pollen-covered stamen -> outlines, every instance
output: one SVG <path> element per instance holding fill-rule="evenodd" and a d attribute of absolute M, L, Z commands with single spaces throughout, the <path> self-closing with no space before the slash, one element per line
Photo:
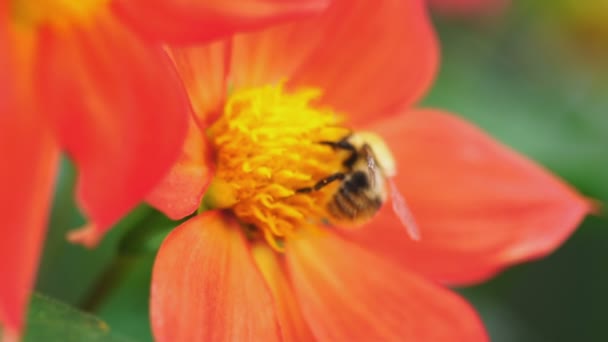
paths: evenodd
<path fill-rule="evenodd" d="M 279 85 L 238 91 L 231 95 L 226 104 L 223 114 L 208 132 L 216 153 L 217 163 L 216 176 L 207 196 L 215 207 L 229 208 L 242 222 L 254 225 L 263 232 L 266 239 L 275 249 L 282 249 L 277 241 L 299 227 L 317 223 L 327 216 L 324 204 L 339 184 L 330 184 L 325 188 L 303 194 L 296 191 L 309 186 L 343 169 L 342 161 L 348 156 L 348 151 L 340 151 L 320 142 L 325 141 L 338 141 L 349 134 L 349 130 L 341 126 L 342 118 L 333 111 L 314 105 L 321 92 L 314 89 L 304 89 L 289 94 Z"/>

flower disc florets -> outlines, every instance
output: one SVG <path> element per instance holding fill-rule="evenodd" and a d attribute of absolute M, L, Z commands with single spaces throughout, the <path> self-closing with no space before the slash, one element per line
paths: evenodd
<path fill-rule="evenodd" d="M 308 225 L 314 225 L 327 216 L 325 204 L 337 184 L 330 184 L 324 189 L 303 194 L 296 190 L 308 187 L 343 168 L 342 162 L 348 155 L 346 151 L 338 151 L 320 142 L 327 141 L 338 141 L 348 135 L 350 131 L 341 125 L 342 117 L 334 112 L 314 104 L 321 94 L 318 89 L 303 89 L 289 93 L 284 90 L 282 84 L 238 91 L 232 94 L 226 103 L 223 114 L 207 132 L 215 149 L 217 166 L 215 178 L 205 200 L 213 207 L 230 208 L 238 219 L 262 232 L 266 240 L 276 249 L 281 249 L 281 240 L 293 230 Z"/>

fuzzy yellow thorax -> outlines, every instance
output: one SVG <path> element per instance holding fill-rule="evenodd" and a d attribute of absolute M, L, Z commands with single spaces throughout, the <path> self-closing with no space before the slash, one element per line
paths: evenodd
<path fill-rule="evenodd" d="M 216 174 L 206 198 L 207 204 L 217 208 L 229 208 L 241 222 L 262 232 L 267 242 L 278 251 L 282 249 L 282 240 L 293 231 L 304 226 L 318 224 L 326 215 L 325 203 L 338 184 L 332 184 L 321 190 L 298 194 L 296 190 L 314 185 L 317 181 L 341 170 L 345 151 L 336 151 L 329 146 L 319 143 L 323 141 L 338 141 L 349 134 L 349 130 L 341 126 L 342 117 L 330 110 L 315 104 L 321 93 L 316 89 L 302 89 L 295 92 L 287 92 L 281 84 L 237 91 L 230 96 L 225 106 L 223 114 L 209 130 L 208 134 L 216 154 Z"/>

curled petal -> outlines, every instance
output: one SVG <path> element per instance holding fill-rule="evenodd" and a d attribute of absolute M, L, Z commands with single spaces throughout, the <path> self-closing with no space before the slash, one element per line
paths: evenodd
<path fill-rule="evenodd" d="M 298 300 L 316 338 L 324 341 L 484 341 L 488 339 L 481 322 L 471 307 L 459 296 L 419 277 L 400 267 L 332 234 L 321 235 L 308 232 L 303 232 L 288 241 L 286 253 L 289 270 Z"/>
<path fill-rule="evenodd" d="M 335 0 L 322 15 L 254 33 L 235 36 L 234 40 L 232 73 L 236 87 L 257 86 L 286 79 L 291 87 L 313 86 L 324 90 L 323 102 L 348 115 L 351 124 L 357 125 L 371 120 L 379 115 L 392 114 L 397 106 L 414 103 L 426 91 L 436 72 L 438 59 L 437 42 L 421 0 L 396 0 L 378 1 L 356 0 Z"/>
<path fill-rule="evenodd" d="M 176 220 L 180 219 L 194 212 L 200 205 L 205 190 L 212 177 L 212 163 L 210 154 L 211 150 L 198 125 L 191 118 L 188 131 L 181 156 L 158 186 L 148 195 L 146 199 L 148 203 L 162 212 L 170 218 Z"/>
<path fill-rule="evenodd" d="M 276 319 L 274 302 L 251 256 L 250 251 L 237 223 L 227 219 L 220 212 L 208 212 L 191 219 L 174 230 L 163 243 L 158 253 L 154 267 L 151 292 L 151 323 L 156 341 L 274 341 L 280 339 L 280 333 Z"/>
<path fill-rule="evenodd" d="M 170 55 L 184 84 L 190 98 L 196 119 L 202 130 L 203 129 L 213 123 L 222 112 L 223 106 L 227 91 L 227 79 L 229 63 L 230 45 L 227 41 L 220 41 L 212 43 L 183 48 L 173 48 L 169 50 Z"/>
<path fill-rule="evenodd" d="M 96 234 L 100 235 L 145 197 L 162 178 L 179 156 L 185 136 L 190 111 L 185 93 L 167 55 L 161 49 L 145 45 L 102 9 L 86 23 L 65 23 L 70 29 L 48 27 L 42 28 L 38 54 L 39 88 L 40 96 L 62 146 L 77 164 L 79 172 L 77 191 L 80 206 L 94 224 Z"/>
<path fill-rule="evenodd" d="M 180 1 L 164 0 L 115 0 L 113 10 L 131 26 L 152 39 L 160 39 L 172 43 L 190 43 L 205 40 L 209 40 L 228 35 L 236 31 L 250 30 L 317 13 L 323 10 L 328 6 L 329 0 L 251 0 L 234 1 L 214 0 L 185 0 Z"/>
<path fill-rule="evenodd" d="M 394 153 L 398 166 L 396 182 L 400 190 L 405 196 L 420 228 L 421 239 L 417 242 L 410 240 L 389 209 L 384 210 L 366 227 L 358 231 L 349 231 L 348 236 L 379 253 L 387 255 L 430 277 L 443 282 L 459 284 L 480 281 L 511 264 L 546 255 L 559 246 L 574 230 L 591 208 L 590 203 L 570 187 L 533 162 L 495 141 L 475 127 L 452 115 L 434 109 L 406 113 L 393 119 L 382 121 L 370 128 L 381 134 L 385 138 Z"/>

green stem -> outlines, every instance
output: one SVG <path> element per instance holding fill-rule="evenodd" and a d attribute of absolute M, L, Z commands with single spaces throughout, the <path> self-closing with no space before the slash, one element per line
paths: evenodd
<path fill-rule="evenodd" d="M 107 267 L 100 277 L 96 284 L 82 302 L 80 306 L 83 310 L 90 312 L 95 312 L 99 309 L 101 305 L 115 290 L 119 288 L 123 280 L 130 272 L 137 263 L 137 257 L 129 256 L 116 256 L 113 260 Z"/>

